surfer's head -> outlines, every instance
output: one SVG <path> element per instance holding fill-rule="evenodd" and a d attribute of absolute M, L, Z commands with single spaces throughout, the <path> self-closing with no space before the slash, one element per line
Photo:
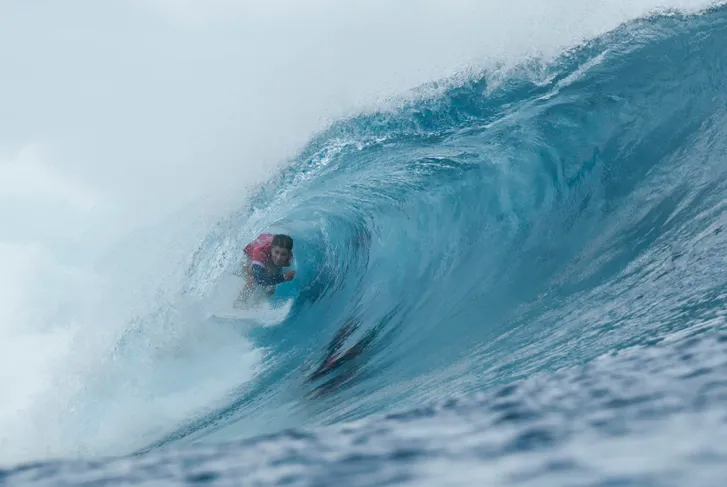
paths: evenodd
<path fill-rule="evenodd" d="M 271 244 L 271 259 L 274 266 L 283 267 L 290 265 L 291 255 L 292 257 L 293 240 L 290 236 L 282 234 L 278 234 L 273 237 Z"/>

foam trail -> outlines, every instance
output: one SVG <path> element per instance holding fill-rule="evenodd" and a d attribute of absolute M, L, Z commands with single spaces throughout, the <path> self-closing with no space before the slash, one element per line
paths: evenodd
<path fill-rule="evenodd" d="M 229 328 L 207 329 L 189 288 L 206 290 L 225 269 L 209 271 L 209 280 L 185 274 L 192 255 L 216 221 L 243 206 L 251 190 L 295 154 L 313 132 L 335 117 L 371 107 L 410 88 L 470 68 L 475 72 L 501 63 L 509 67 L 530 56 L 551 57 L 564 49 L 663 5 L 655 0 L 595 2 L 587 5 L 580 1 L 402 2 L 349 2 L 344 10 L 338 2 L 103 2 L 81 0 L 46 5 L 41 9 L 27 2 L 5 2 L 0 8 L 0 64 L 9 68 L 0 81 L 0 150 L 0 249 L 2 304 L 0 311 L 0 390 L 9 398 L 0 409 L 0 458 L 7 463 L 52 456 L 96 455 L 131 451 L 159 439 L 183 423 L 216 407 L 263 370 L 265 351 Z M 239 232 L 248 237 L 289 209 L 284 201 L 250 219 Z M 680 0 L 663 6 L 693 10 L 709 5 L 710 1 Z M 235 252 L 239 241 L 231 241 L 225 249 Z"/>

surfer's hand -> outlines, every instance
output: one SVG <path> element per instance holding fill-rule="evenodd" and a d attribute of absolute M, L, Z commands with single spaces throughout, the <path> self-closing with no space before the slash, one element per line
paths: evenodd
<path fill-rule="evenodd" d="M 284 275 L 285 281 L 289 281 L 293 280 L 294 277 L 296 272 L 295 270 L 289 270 L 284 273 Z"/>

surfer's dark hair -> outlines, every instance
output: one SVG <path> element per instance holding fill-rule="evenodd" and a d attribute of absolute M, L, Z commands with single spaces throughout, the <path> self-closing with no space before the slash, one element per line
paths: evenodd
<path fill-rule="evenodd" d="M 292 250 L 293 246 L 293 240 L 290 236 L 283 234 L 278 234 L 273 237 L 272 246 L 275 246 L 287 249 L 288 250 Z"/>

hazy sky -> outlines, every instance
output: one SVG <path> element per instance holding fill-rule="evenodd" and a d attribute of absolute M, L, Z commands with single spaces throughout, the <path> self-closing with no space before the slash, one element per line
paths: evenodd
<path fill-rule="evenodd" d="M 609 29 L 664 2 L 657 0 L 555 0 L 548 2 L 525 0 L 313 0 L 309 1 L 159 0 L 1 0 L 0 5 L 0 219 L 6 220 L 0 239 L 10 233 L 47 234 L 54 225 L 75 229 L 101 219 L 119 226 L 142 224 L 202 194 L 234 191 L 261 177 L 263 169 L 284 161 L 327 118 L 347 112 L 379 96 L 394 95 L 423 82 L 454 72 L 471 61 L 477 68 L 489 60 L 514 60 L 526 54 L 552 53 L 559 47 Z M 674 0 L 670 4 L 696 8 L 710 3 L 703 0 Z"/>
<path fill-rule="evenodd" d="M 228 337 L 187 364 L 201 380 L 190 380 L 187 396 L 150 390 L 138 395 L 114 387 L 157 367 L 157 362 L 107 372 L 107 358 L 138 312 L 168 305 L 157 290 L 175 291 L 186 270 L 170 254 L 176 251 L 182 263 L 205 230 L 192 217 L 188 207 L 204 207 L 199 198 L 214 195 L 216 204 L 236 206 L 247 188 L 293 154 L 326 121 L 470 65 L 479 70 L 495 62 L 514 63 L 529 55 L 547 56 L 663 4 L 694 8 L 711 3 L 705 0 L 277 0 L 0 0 L 0 392 L 0 462 L 123 448 L 143 440 L 141 434 L 173 429 L 197 407 L 208 407 L 214 392 L 200 393 L 206 378 L 213 384 L 239 386 L 239 370 L 251 370 L 244 356 L 235 342 L 220 356 Z M 181 206 L 171 221 L 191 233 L 186 242 L 166 226 L 152 224 Z M 165 328 L 150 327 L 146 339 L 155 346 L 176 340 Z M 98 408 L 87 424 L 83 406 L 73 418 L 67 406 L 78 402 Z M 99 270 L 89 253 L 114 257 L 115 263 Z M 106 248 L 115 237 L 125 237 L 122 244 Z"/>

